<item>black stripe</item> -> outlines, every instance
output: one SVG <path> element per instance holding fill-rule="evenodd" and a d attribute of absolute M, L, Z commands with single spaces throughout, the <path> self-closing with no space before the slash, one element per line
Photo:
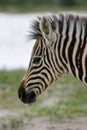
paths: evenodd
<path fill-rule="evenodd" d="M 81 53 L 80 58 L 80 68 L 78 68 L 79 70 L 79 77 L 82 81 L 83 72 L 82 63 L 83 65 L 82 61 L 82 57 L 84 52 L 84 50 L 86 46 L 86 37 L 84 38 L 83 47 L 79 50 L 80 52 L 78 53 Z"/>
<path fill-rule="evenodd" d="M 43 44 L 42 40 L 37 41 L 41 43 L 39 44 L 38 45 L 35 49 L 35 56 L 41 56 L 43 53 Z"/>
<path fill-rule="evenodd" d="M 76 55 L 76 60 L 75 58 L 77 68 L 78 68 L 79 79 L 82 80 L 83 71 L 82 68 L 82 48 L 79 48 L 82 46 L 80 45 L 84 43 L 83 42 L 81 38 L 81 34 L 80 36 L 80 39 L 79 44 Z M 78 60 L 78 58 L 79 58 L 79 59 Z"/>
<path fill-rule="evenodd" d="M 46 55 L 47 59 L 48 63 L 49 63 L 50 67 L 53 71 L 55 73 L 53 66 L 51 63 L 52 59 L 51 51 L 48 50 L 48 48 L 46 48 L 46 52 L 47 56 Z"/>
<path fill-rule="evenodd" d="M 38 46 L 38 48 L 36 48 L 35 52 L 35 56 L 36 54 L 38 57 L 38 53 L 41 48 Z"/>
<path fill-rule="evenodd" d="M 73 30 L 72 39 L 72 40 L 68 49 L 68 56 L 70 65 L 72 72 L 74 75 L 75 77 L 76 75 L 75 66 L 74 66 L 72 57 L 74 49 L 76 42 L 76 21 L 75 21 Z"/>
<path fill-rule="evenodd" d="M 39 39 L 35 44 L 33 48 L 32 55 L 33 56 L 37 54 L 38 52 L 39 46 L 38 41 L 39 43 Z"/>
<path fill-rule="evenodd" d="M 50 59 L 51 63 L 53 63 L 52 67 L 55 74 L 56 65 L 55 67 L 55 65 L 53 57 L 54 53 L 53 55 L 51 51 L 50 54 Z"/>
<path fill-rule="evenodd" d="M 64 63 L 61 57 L 60 52 L 61 44 L 63 36 L 62 37 L 62 32 L 64 28 L 63 29 L 64 19 L 64 15 L 62 14 L 59 15 L 60 20 L 63 20 L 59 22 L 61 23 L 59 25 L 60 27 L 59 28 L 60 32 L 59 30 L 60 34 L 60 37 L 58 45 L 58 50 L 59 58 L 65 69 L 68 71 L 67 65 Z M 67 27 L 66 33 L 69 33 L 67 31 L 69 27 Z M 69 22 L 69 21 L 68 20 L 68 22 Z"/>
<path fill-rule="evenodd" d="M 55 62 L 57 63 L 59 70 L 61 70 L 63 73 L 63 68 L 59 65 L 57 55 L 55 52 Z"/>
<path fill-rule="evenodd" d="M 40 68 L 39 70 L 32 72 L 29 76 L 29 77 L 33 75 L 36 75 L 43 72 L 43 73 L 46 73 L 46 76 L 48 72 L 53 81 L 53 77 L 51 73 L 47 67 L 42 67 L 44 68 Z M 29 78 L 28 82 L 30 80 Z M 47 72 L 45 72 L 45 71 L 46 71 Z"/>
<path fill-rule="evenodd" d="M 67 62 L 68 64 L 67 58 L 65 54 L 65 52 L 68 40 L 69 40 L 69 28 L 70 24 L 69 19 L 68 17 L 66 20 L 67 21 L 66 26 L 67 26 L 66 29 L 66 34 L 65 32 L 66 37 L 63 44 L 62 54 L 63 58 L 67 65 Z"/>
<path fill-rule="evenodd" d="M 46 72 L 41 72 L 41 74 L 45 76 L 47 78 L 48 82 L 49 80 L 48 76 Z"/>
<path fill-rule="evenodd" d="M 70 35 L 69 34 L 69 24 L 70 26 L 69 18 L 66 19 L 67 21 L 66 27 L 67 25 L 66 32 L 66 36 Z"/>
<path fill-rule="evenodd" d="M 85 80 L 87 84 L 87 56 L 86 54 L 85 63 L 85 71 L 86 75 Z M 86 26 L 85 29 L 85 37 L 87 40 L 87 19 L 85 19 Z M 87 43 L 86 42 L 86 44 L 87 44 Z"/>
<path fill-rule="evenodd" d="M 43 68 L 47 71 L 48 74 L 49 72 L 51 79 L 51 83 L 54 79 L 54 78 L 52 74 L 48 68 L 46 67 Z"/>
<path fill-rule="evenodd" d="M 57 39 L 55 44 L 54 45 L 54 49 L 55 61 L 60 71 L 63 71 L 63 68 L 59 65 L 57 56 L 58 54 L 57 55 L 58 51 L 58 49 L 56 53 L 56 49 L 58 44 L 58 40 L 59 38 L 57 34 Z M 60 73 L 60 72 L 59 71 L 59 73 Z"/>
<path fill-rule="evenodd" d="M 41 41 L 40 45 L 41 43 L 40 47 L 41 45 L 39 55 L 40 56 L 44 55 L 43 54 L 43 44 L 44 44 L 42 40 Z"/>
<path fill-rule="evenodd" d="M 87 56 L 86 54 L 85 63 L 85 72 L 86 74 L 85 81 L 87 84 Z"/>
<path fill-rule="evenodd" d="M 62 34 L 63 28 L 64 16 L 63 14 L 59 14 L 59 32 L 61 36 Z"/>
<path fill-rule="evenodd" d="M 40 72 L 44 69 L 42 68 L 38 68 L 38 70 L 30 73 L 29 77 L 33 75 L 38 75 L 36 74 L 42 73 Z"/>
<path fill-rule="evenodd" d="M 38 82 L 39 79 L 44 83 L 46 87 L 48 86 L 45 80 L 45 79 L 40 76 L 36 75 L 35 77 L 32 77 L 28 80 L 32 81 L 33 80 L 37 80 Z M 41 82 L 40 81 L 40 83 L 41 83 Z"/>
<path fill-rule="evenodd" d="M 55 44 L 53 44 L 54 48 L 54 52 L 55 52 L 57 45 L 58 40 L 59 38 L 57 33 L 56 36 L 57 38 Z"/>
<path fill-rule="evenodd" d="M 29 83 L 26 88 L 30 87 L 29 88 L 29 91 L 34 88 L 38 88 L 39 90 L 40 91 L 41 91 L 39 85 L 42 86 L 43 86 L 43 84 L 39 82 L 35 82 L 37 83 Z"/>
<path fill-rule="evenodd" d="M 74 66 L 72 57 L 74 49 L 74 46 L 76 42 L 76 38 L 74 37 L 73 37 L 68 50 L 68 54 L 69 62 L 72 72 L 74 75 L 75 77 L 76 75 L 75 70 L 75 66 Z"/>
<path fill-rule="evenodd" d="M 49 63 L 48 62 L 46 57 L 44 57 L 44 62 L 46 66 L 50 69 L 51 68 Z"/>
<path fill-rule="evenodd" d="M 56 74 L 58 71 L 58 74 L 61 74 L 59 71 L 57 66 L 56 65 L 55 59 L 56 59 L 54 55 L 54 57 L 52 56 L 56 53 L 52 54 L 51 52 L 51 60 L 53 64 L 54 68 L 53 66 L 54 72 L 54 74 L 56 69 Z"/>
<path fill-rule="evenodd" d="M 63 44 L 62 54 L 63 58 L 67 65 L 67 63 L 68 63 L 65 52 L 68 40 L 69 40 L 69 36 L 66 36 L 66 37 Z"/>
<path fill-rule="evenodd" d="M 39 95 L 41 92 L 41 88 L 36 85 L 38 84 L 35 84 L 36 86 L 29 89 L 29 91 L 36 89 L 40 90 L 39 91 Z"/>
<path fill-rule="evenodd" d="M 60 52 L 61 44 L 63 36 L 61 35 L 59 40 L 58 47 L 58 51 L 59 59 L 63 65 L 66 70 L 68 71 L 68 69 L 66 65 L 63 61 L 61 57 Z"/>
<path fill-rule="evenodd" d="M 84 39 L 83 42 L 81 38 L 82 34 L 82 26 L 81 29 L 80 40 L 79 44 L 76 56 L 76 65 L 78 69 L 79 77 L 80 80 L 82 80 L 83 74 L 83 70 L 82 66 L 83 62 L 82 64 L 82 58 L 86 44 L 86 35 L 84 35 Z M 85 34 L 86 34 L 87 25 L 86 23 Z M 78 59 L 79 56 L 79 61 Z M 82 44 L 83 44 L 83 45 L 82 46 Z M 78 64 L 79 64 L 79 65 L 78 66 Z"/>
<path fill-rule="evenodd" d="M 43 70 L 44 70 L 48 71 L 46 72 L 49 73 L 51 78 L 53 79 L 51 79 L 53 82 L 54 78 L 50 70 L 50 68 L 44 67 L 43 66 Z"/>
<path fill-rule="evenodd" d="M 87 19 L 85 19 L 86 26 L 85 29 L 85 37 L 87 37 Z"/>

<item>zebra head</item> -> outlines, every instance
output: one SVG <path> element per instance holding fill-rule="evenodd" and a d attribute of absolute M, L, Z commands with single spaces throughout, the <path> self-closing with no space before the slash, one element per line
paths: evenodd
<path fill-rule="evenodd" d="M 27 71 L 22 80 L 19 88 L 18 91 L 19 98 L 25 103 L 27 103 L 29 104 L 35 101 L 38 95 L 42 93 L 49 85 L 61 75 L 63 71 L 61 71 L 63 70 L 58 68 L 58 62 L 56 54 L 55 45 L 58 39 L 56 31 L 56 24 L 51 18 L 45 17 L 41 17 L 43 18 L 39 18 L 39 21 L 35 21 L 34 26 L 33 24 L 34 33 L 32 34 L 33 36 L 36 40 L 35 44 L 33 48 L 33 49 L 29 66 Z"/>

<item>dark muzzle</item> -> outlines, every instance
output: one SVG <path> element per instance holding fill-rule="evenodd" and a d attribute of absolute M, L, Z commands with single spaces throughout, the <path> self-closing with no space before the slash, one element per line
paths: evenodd
<path fill-rule="evenodd" d="M 18 91 L 18 95 L 20 100 L 24 103 L 26 104 L 27 102 L 29 104 L 35 102 L 36 98 L 36 95 L 34 91 L 32 91 L 34 90 L 30 91 L 27 95 L 24 88 L 20 88 Z"/>

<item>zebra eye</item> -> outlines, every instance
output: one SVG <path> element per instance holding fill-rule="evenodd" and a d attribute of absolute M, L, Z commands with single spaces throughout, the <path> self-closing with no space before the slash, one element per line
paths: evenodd
<path fill-rule="evenodd" d="M 34 57 L 33 60 L 33 64 L 39 64 L 39 63 L 41 59 L 41 57 Z"/>

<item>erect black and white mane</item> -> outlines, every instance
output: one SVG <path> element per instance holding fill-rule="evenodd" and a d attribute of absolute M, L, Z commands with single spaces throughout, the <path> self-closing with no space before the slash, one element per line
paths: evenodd
<path fill-rule="evenodd" d="M 76 26 L 77 21 L 78 23 L 78 27 L 81 31 L 83 27 L 84 28 L 83 26 L 85 26 L 86 29 L 87 27 L 87 19 L 86 15 L 81 16 L 77 14 L 66 14 L 60 13 L 57 15 L 52 15 L 39 17 L 35 20 L 32 22 L 32 26 L 31 27 L 32 31 L 30 33 L 29 37 L 32 39 L 40 39 L 38 38 L 42 39 L 43 37 L 42 33 L 40 29 L 40 26 L 39 25 L 42 18 L 43 17 L 44 17 L 48 18 L 50 22 L 53 29 L 53 31 L 54 29 L 56 33 L 62 34 L 64 32 L 62 31 L 66 29 L 66 36 L 69 30 L 72 26 L 73 24 L 75 28 Z M 86 35 L 87 37 L 87 33 L 86 31 Z"/>

